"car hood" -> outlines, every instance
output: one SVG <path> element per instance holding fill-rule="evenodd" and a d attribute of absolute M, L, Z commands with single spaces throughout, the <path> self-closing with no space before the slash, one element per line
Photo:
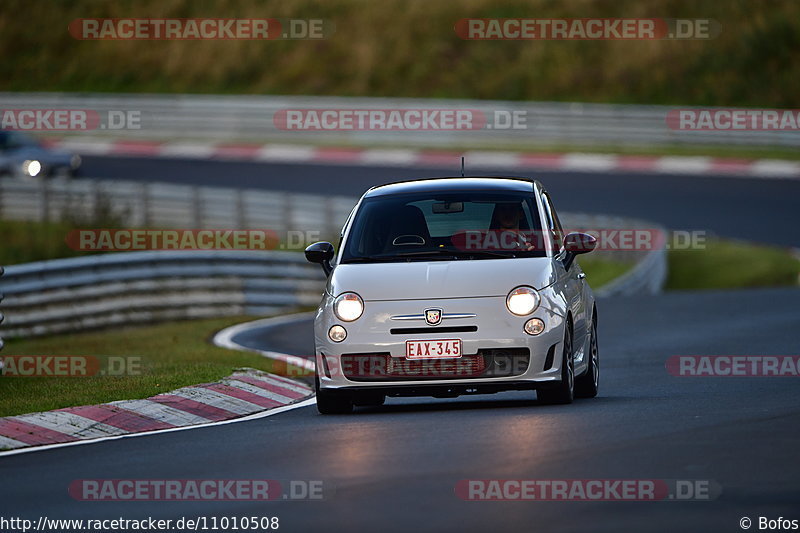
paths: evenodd
<path fill-rule="evenodd" d="M 364 300 L 390 300 L 506 296 L 510 290 L 519 285 L 527 285 L 539 289 L 550 286 L 555 280 L 552 258 L 514 258 L 510 259 L 498 259 L 387 263 L 343 264 L 336 266 L 329 280 L 327 290 L 334 295 L 349 291 L 357 292 Z"/>

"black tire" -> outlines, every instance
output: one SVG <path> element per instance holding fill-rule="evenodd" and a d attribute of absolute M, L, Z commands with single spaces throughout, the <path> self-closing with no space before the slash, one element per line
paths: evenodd
<path fill-rule="evenodd" d="M 537 390 L 537 397 L 540 403 L 549 404 L 571 404 L 574 398 L 574 387 L 575 387 L 573 354 L 572 343 L 572 330 L 571 323 L 568 322 L 566 326 L 565 338 L 563 343 L 561 371 L 561 381 L 555 386 Z"/>
<path fill-rule="evenodd" d="M 589 345 L 589 365 L 585 373 L 576 379 L 575 386 L 575 396 L 582 398 L 592 398 L 597 396 L 599 388 L 599 354 L 597 336 L 597 331 L 596 310 L 592 319 L 591 333 L 591 337 Z"/>
<path fill-rule="evenodd" d="M 353 402 L 350 395 L 342 392 L 325 391 L 321 390 L 318 376 L 315 376 L 315 385 L 317 409 L 320 414 L 347 414 L 353 412 Z"/>

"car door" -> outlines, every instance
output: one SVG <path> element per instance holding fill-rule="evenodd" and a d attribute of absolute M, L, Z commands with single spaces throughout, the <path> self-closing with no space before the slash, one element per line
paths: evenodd
<path fill-rule="evenodd" d="M 587 332 L 587 316 L 585 275 L 576 261 L 572 261 L 569 269 L 564 269 L 564 285 L 565 295 L 573 317 L 573 345 L 576 349 L 576 353 L 579 357 L 576 363 L 580 363 Z M 559 267 L 564 268 L 563 258 L 565 253 L 563 247 L 564 232 L 557 214 L 548 193 L 542 191 L 542 203 L 546 221 L 553 244 L 553 249 L 558 251 Z"/>

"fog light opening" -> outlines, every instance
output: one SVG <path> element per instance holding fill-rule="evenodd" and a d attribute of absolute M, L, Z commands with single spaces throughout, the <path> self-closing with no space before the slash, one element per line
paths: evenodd
<path fill-rule="evenodd" d="M 544 331 L 545 327 L 544 323 L 541 319 L 537 318 L 532 318 L 526 322 L 524 326 L 524 330 L 527 334 L 535 336 L 540 334 Z"/>
<path fill-rule="evenodd" d="M 339 325 L 335 325 L 330 328 L 328 334 L 329 338 L 334 342 L 342 342 L 346 338 L 347 334 L 345 328 Z"/>

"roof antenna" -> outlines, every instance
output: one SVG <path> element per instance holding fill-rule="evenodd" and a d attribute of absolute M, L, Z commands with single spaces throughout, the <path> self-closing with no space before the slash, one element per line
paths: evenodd
<path fill-rule="evenodd" d="M 465 159 L 463 155 L 461 158 L 461 177 L 464 177 L 464 173 Z"/>

